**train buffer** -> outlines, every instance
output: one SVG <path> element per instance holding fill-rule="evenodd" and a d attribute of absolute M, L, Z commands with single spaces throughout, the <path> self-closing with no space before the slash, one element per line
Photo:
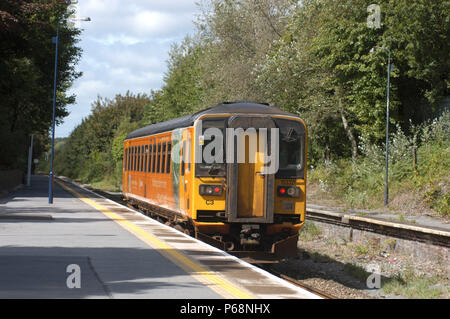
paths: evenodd
<path fill-rule="evenodd" d="M 0 298 L 99 298 L 202 299 L 240 298 L 244 299 L 289 298 L 320 298 L 315 295 L 228 254 L 158 222 L 140 213 L 72 184 L 55 179 L 54 205 L 48 205 L 48 176 L 33 175 L 31 187 L 24 187 L 14 193 L 0 199 Z"/>

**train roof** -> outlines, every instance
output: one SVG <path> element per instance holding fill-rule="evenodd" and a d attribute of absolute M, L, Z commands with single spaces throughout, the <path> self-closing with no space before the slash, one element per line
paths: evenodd
<path fill-rule="evenodd" d="M 180 128 L 192 126 L 199 117 L 206 114 L 229 114 L 233 113 L 252 114 L 264 114 L 283 115 L 296 116 L 296 115 L 268 105 L 269 104 L 265 104 L 243 101 L 239 101 L 235 102 L 223 102 L 215 106 L 200 111 L 196 113 L 177 118 L 167 121 L 149 125 L 133 131 L 126 136 L 125 140 L 135 138 L 147 136 Z"/>

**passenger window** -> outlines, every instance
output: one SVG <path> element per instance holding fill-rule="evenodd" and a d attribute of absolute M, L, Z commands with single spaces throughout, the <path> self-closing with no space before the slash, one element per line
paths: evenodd
<path fill-rule="evenodd" d="M 141 172 L 145 171 L 144 170 L 145 156 L 145 147 L 143 144 L 141 147 Z"/>
<path fill-rule="evenodd" d="M 123 169 L 125 172 L 126 168 L 126 164 L 127 154 L 128 149 L 125 148 L 124 152 L 123 161 Z"/>
<path fill-rule="evenodd" d="M 137 167 L 137 146 L 135 146 L 134 149 L 134 171 L 136 171 Z"/>
<path fill-rule="evenodd" d="M 161 173 L 165 173 L 166 154 L 166 143 L 163 143 L 162 148 L 162 154 L 161 169 Z"/>
<path fill-rule="evenodd" d="M 151 143 L 149 146 L 149 159 L 148 168 L 148 172 L 151 172 L 152 156 L 153 149 L 153 145 Z"/>
<path fill-rule="evenodd" d="M 144 172 L 147 172 L 148 158 L 148 145 L 145 145 L 145 149 L 144 164 Z"/>
<path fill-rule="evenodd" d="M 128 171 L 132 170 L 131 169 L 131 161 L 132 149 L 130 146 L 128 154 Z"/>
<path fill-rule="evenodd" d="M 139 147 L 135 146 L 134 164 L 134 171 L 137 171 L 138 163 L 138 148 Z"/>
<path fill-rule="evenodd" d="M 137 171 L 138 161 L 138 148 L 136 145 L 134 148 L 135 155 L 134 153 L 134 171 Z"/>
<path fill-rule="evenodd" d="M 131 158 L 130 163 L 131 169 L 129 170 L 133 171 L 134 169 L 134 147 L 131 147 Z"/>
<path fill-rule="evenodd" d="M 126 157 L 126 165 L 125 167 L 128 172 L 129 170 L 129 162 L 130 148 L 127 148 Z"/>
<path fill-rule="evenodd" d="M 141 162 L 141 171 L 143 172 L 145 171 L 144 166 L 145 168 L 145 164 L 146 152 L 145 145 L 141 146 L 142 151 Z"/>
<path fill-rule="evenodd" d="M 160 173 L 161 156 L 161 145 L 162 144 L 158 143 L 157 148 L 157 165 L 156 172 L 159 173 Z"/>
<path fill-rule="evenodd" d="M 138 146 L 136 146 L 136 158 L 135 171 L 138 172 L 139 170 L 139 165 L 140 147 Z"/>
<path fill-rule="evenodd" d="M 130 152 L 130 148 L 127 148 L 127 152 L 126 157 L 127 158 L 126 161 L 127 161 L 126 164 L 126 168 L 128 172 L 129 170 L 129 160 Z"/>
<path fill-rule="evenodd" d="M 187 162 L 186 172 L 188 172 L 190 171 L 191 163 L 191 139 L 188 139 L 187 144 L 187 151 L 186 164 Z"/>
<path fill-rule="evenodd" d="M 170 173 L 171 156 L 171 142 L 169 142 L 167 146 L 167 154 L 166 169 L 166 173 Z"/>
<path fill-rule="evenodd" d="M 142 163 L 142 146 L 138 146 L 138 167 L 137 171 L 141 172 L 139 171 L 141 171 Z"/>
<path fill-rule="evenodd" d="M 155 173 L 156 171 L 156 144 L 153 144 L 153 151 L 152 155 L 153 153 L 152 158 L 153 156 L 152 165 L 152 172 Z"/>

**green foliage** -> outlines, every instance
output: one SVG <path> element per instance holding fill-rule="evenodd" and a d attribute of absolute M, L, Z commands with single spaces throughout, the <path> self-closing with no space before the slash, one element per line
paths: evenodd
<path fill-rule="evenodd" d="M 26 1 L 2 0 L 0 4 L 0 102 L 0 148 L 2 152 L 0 159 L 0 167 L 25 169 L 29 136 L 34 133 L 38 144 L 34 153 L 36 157 L 45 150 L 46 138 L 52 119 L 53 84 L 55 45 L 51 42 L 56 33 L 57 21 L 61 20 L 59 49 L 56 115 L 56 121 L 60 122 L 68 114 L 66 106 L 74 102 L 74 96 L 67 96 L 67 92 L 73 82 L 81 74 L 75 71 L 75 67 L 81 55 L 81 49 L 76 46 L 80 30 L 76 29 L 70 29 L 66 26 L 67 12 L 67 2 L 24 0 Z"/>
<path fill-rule="evenodd" d="M 151 102 L 146 109 L 144 118 L 146 124 L 154 123 L 189 114 L 202 108 L 202 98 L 206 89 L 202 87 L 201 80 L 205 74 L 204 70 L 199 62 L 204 55 L 204 49 L 201 43 L 187 36 L 181 45 L 173 45 L 169 54 L 168 69 L 166 76 L 164 78 L 165 84 L 160 91 L 152 91 L 152 97 Z"/>
<path fill-rule="evenodd" d="M 385 293 L 399 295 L 409 298 L 418 299 L 445 298 L 449 292 L 447 287 L 444 285 L 440 285 L 443 279 L 436 276 L 422 276 L 416 275 L 412 269 L 408 267 L 403 273 L 396 275 L 393 279 L 382 280 L 382 289 Z"/>
<path fill-rule="evenodd" d="M 299 237 L 300 241 L 309 241 L 317 239 L 322 234 L 322 230 L 313 222 L 308 220 L 300 230 L 299 233 Z"/>
<path fill-rule="evenodd" d="M 145 95 L 134 95 L 128 92 L 124 96 L 118 95 L 112 100 L 99 98 L 92 104 L 92 114 L 85 118 L 80 125 L 76 127 L 69 137 L 61 141 L 55 145 L 55 151 L 54 170 L 56 174 L 66 176 L 87 183 L 99 183 L 107 179 L 109 186 L 115 190 L 120 190 L 122 179 L 123 141 L 129 132 L 143 125 L 142 120 L 145 109 L 151 100 Z M 40 169 L 44 171 L 48 169 L 50 156 L 46 153 L 47 161 L 44 155 L 41 159 Z"/>
<path fill-rule="evenodd" d="M 390 188 L 391 198 L 405 191 L 415 192 L 418 201 L 422 201 L 439 214 L 445 216 L 450 214 L 449 193 L 450 151 L 450 112 L 444 112 L 440 117 L 429 123 L 421 125 L 414 136 L 409 137 L 397 126 L 397 131 L 393 133 L 390 140 L 389 167 Z M 384 148 L 369 143 L 361 137 L 360 150 L 364 157 L 359 158 L 358 161 L 343 160 L 328 162 L 310 171 L 309 177 L 312 182 L 321 185 L 322 189 L 331 193 L 337 198 L 343 199 L 350 207 L 369 208 L 380 207 L 383 203 L 385 152 Z M 417 161 L 415 170 L 413 166 L 413 147 L 415 142 L 417 147 Z"/>
<path fill-rule="evenodd" d="M 395 67 L 391 73 L 390 107 L 391 123 L 398 123 L 404 130 L 411 120 L 415 125 L 430 117 L 438 107 L 443 96 L 449 95 L 449 24 L 449 1 L 396 1 L 390 0 L 378 1 L 382 14 L 382 25 L 380 29 L 369 29 L 366 24 L 367 14 L 366 8 L 372 2 L 363 0 L 326 1 L 306 0 L 294 9 L 283 37 L 270 50 L 265 61 L 257 67 L 256 83 L 267 101 L 281 106 L 302 116 L 310 126 L 311 142 L 313 149 L 310 153 L 314 161 L 336 157 L 348 156 L 351 150 L 354 158 L 357 151 L 358 136 L 365 136 L 370 143 L 381 144 L 385 135 L 386 71 L 387 53 L 381 49 L 370 55 L 371 48 L 378 46 L 388 47 L 392 53 L 391 59 Z M 349 143 L 343 143 L 348 138 Z"/>

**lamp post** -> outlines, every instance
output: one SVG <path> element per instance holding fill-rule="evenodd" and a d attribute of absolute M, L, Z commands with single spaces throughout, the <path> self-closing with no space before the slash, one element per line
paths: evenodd
<path fill-rule="evenodd" d="M 54 150 L 55 128 L 55 123 L 56 101 L 56 94 L 57 78 L 58 56 L 59 31 L 61 20 L 58 20 L 57 25 L 57 30 L 56 37 L 53 38 L 53 43 L 54 41 L 56 47 L 55 51 L 54 72 L 54 79 L 53 102 L 52 126 L 51 154 L 51 158 L 49 177 L 49 186 L 48 203 L 53 205 L 53 194 L 54 174 L 53 170 Z M 77 19 L 71 19 L 74 21 L 92 21 L 88 16 L 87 18 Z"/>
<path fill-rule="evenodd" d="M 386 143 L 385 166 L 385 175 L 384 198 L 384 206 L 388 205 L 388 197 L 389 193 L 388 182 L 388 166 L 389 162 L 388 158 L 389 150 L 389 139 L 388 141 L 389 133 L 389 96 L 390 84 L 390 80 L 391 62 L 390 64 L 391 53 L 388 48 L 376 46 L 370 50 L 370 53 L 374 53 L 376 49 L 381 49 L 387 52 L 388 54 L 387 77 L 387 82 L 386 105 Z"/>

